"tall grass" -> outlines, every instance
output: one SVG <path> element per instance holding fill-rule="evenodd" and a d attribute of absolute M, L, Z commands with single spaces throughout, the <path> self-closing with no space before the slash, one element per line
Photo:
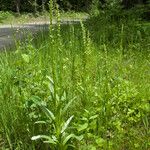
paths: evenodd
<path fill-rule="evenodd" d="M 59 25 L 55 27 L 50 26 L 50 32 L 44 32 L 39 34 L 38 38 L 29 40 L 28 42 L 18 45 L 16 50 L 11 52 L 2 52 L 0 56 L 0 145 L 1 149 L 19 150 L 50 149 L 60 150 L 71 149 L 91 150 L 102 149 L 122 150 L 131 149 L 141 149 L 148 150 L 150 146 L 149 135 L 149 131 L 150 107 L 149 103 L 150 91 L 150 74 L 149 70 L 150 60 L 150 47 L 148 42 L 149 36 L 149 25 L 142 24 L 138 22 L 120 22 L 117 26 L 115 22 L 111 23 L 107 20 L 99 18 L 89 20 L 91 21 L 85 25 L 82 22 L 78 25 Z"/>

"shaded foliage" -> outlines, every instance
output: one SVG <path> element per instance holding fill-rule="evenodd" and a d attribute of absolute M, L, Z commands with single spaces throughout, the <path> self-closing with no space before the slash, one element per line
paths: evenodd
<path fill-rule="evenodd" d="M 95 5 L 99 4 L 98 5 L 98 6 L 101 10 L 104 6 L 105 7 L 110 4 L 111 6 L 113 3 L 117 3 L 124 8 L 128 9 L 131 8 L 137 4 L 143 4 L 145 5 L 149 3 L 149 0 L 56 0 L 60 7 L 60 9 L 67 11 L 69 10 L 82 11 L 90 11 L 92 7 L 90 6 Z M 21 12 L 32 12 L 43 11 L 44 9 L 48 9 L 48 6 L 49 0 L 13 0 L 0 0 L 0 10 L 4 10 L 3 11 L 7 10 L 16 12 L 20 13 Z"/>

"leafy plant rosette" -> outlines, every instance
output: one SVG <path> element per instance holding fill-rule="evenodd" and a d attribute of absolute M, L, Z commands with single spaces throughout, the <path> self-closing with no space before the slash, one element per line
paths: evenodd
<path fill-rule="evenodd" d="M 45 119 L 41 121 L 36 121 L 35 124 L 44 124 L 47 126 L 48 124 L 48 127 L 46 129 L 48 135 L 40 135 L 34 136 L 30 139 L 33 140 L 35 140 L 42 139 L 44 143 L 50 144 L 49 145 L 51 149 L 56 149 L 65 150 L 69 148 L 67 147 L 74 147 L 76 146 L 72 145 L 72 141 L 75 140 L 81 141 L 83 138 L 83 136 L 78 136 L 73 133 L 72 132 L 75 130 L 70 130 L 72 131 L 71 133 L 69 129 L 73 129 L 72 125 L 71 127 L 70 125 L 74 117 L 74 115 L 70 116 L 65 122 L 65 116 L 70 106 L 74 100 L 76 98 L 74 98 L 68 102 L 64 107 L 64 104 L 62 102 L 65 97 L 65 93 L 64 92 L 63 96 L 59 96 L 59 94 L 55 93 L 54 90 L 54 83 L 51 78 L 49 78 L 50 82 L 49 88 L 51 94 L 49 98 L 51 98 L 56 102 L 54 102 L 55 104 L 54 114 L 51 110 L 46 107 L 48 107 L 45 102 L 41 101 L 39 97 L 37 101 L 35 101 L 37 107 L 39 107 L 42 111 L 41 116 L 43 117 L 39 117 L 40 119 L 43 118 Z M 45 116 L 42 116 L 42 112 L 43 114 Z"/>
<path fill-rule="evenodd" d="M 68 148 L 68 146 L 72 146 L 73 147 L 73 145 L 71 145 L 70 141 L 73 139 L 75 139 L 81 141 L 83 137 L 84 136 L 77 136 L 73 133 L 70 133 L 66 131 L 69 129 L 69 126 L 74 116 L 73 115 L 67 119 L 68 120 L 64 122 L 64 120 L 60 125 L 59 127 L 58 125 L 57 118 L 58 120 L 57 116 L 54 115 L 49 109 L 44 106 L 40 106 L 42 110 L 45 114 L 48 119 L 47 121 L 38 121 L 34 123 L 37 124 L 49 124 L 50 129 L 52 126 L 53 130 L 53 134 L 48 136 L 49 135 L 40 135 L 34 136 L 30 139 L 35 140 L 42 139 L 44 143 L 47 143 L 51 146 L 49 147 L 58 148 L 64 150 Z"/>

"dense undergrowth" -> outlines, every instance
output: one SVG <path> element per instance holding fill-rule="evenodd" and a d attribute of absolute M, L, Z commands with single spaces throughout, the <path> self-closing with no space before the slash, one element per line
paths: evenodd
<path fill-rule="evenodd" d="M 11 52 L 2 52 L 0 55 L 0 149 L 21 150 L 69 150 L 73 149 L 84 150 L 97 150 L 101 149 L 120 150 L 128 150 L 139 149 L 148 150 L 150 147 L 150 92 L 150 47 L 149 43 L 150 27 L 148 23 L 142 23 L 138 21 L 124 20 L 118 22 L 102 17 L 91 18 L 84 26 L 81 21 L 80 25 L 58 25 L 55 27 L 50 26 L 50 31 L 39 34 L 38 38 L 34 39 L 30 38 L 22 44 L 18 44 L 16 50 Z"/>

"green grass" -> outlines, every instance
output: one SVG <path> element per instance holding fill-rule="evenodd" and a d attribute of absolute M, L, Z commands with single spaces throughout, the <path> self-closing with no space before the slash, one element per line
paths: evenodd
<path fill-rule="evenodd" d="M 28 41 L 18 45 L 15 51 L 0 53 L 0 145 L 1 149 L 20 150 L 32 150 L 36 149 L 45 150 L 51 149 L 58 150 L 72 149 L 85 150 L 100 150 L 98 149 L 111 150 L 148 150 L 150 147 L 150 100 L 150 67 L 150 59 L 149 30 L 150 26 L 138 22 L 122 21 L 118 23 L 99 18 L 92 19 L 85 25 L 66 25 L 55 27 L 48 33 L 47 31 L 39 34 L 38 38 L 34 39 L 30 38 Z M 46 144 L 42 142 L 46 140 Z"/>

